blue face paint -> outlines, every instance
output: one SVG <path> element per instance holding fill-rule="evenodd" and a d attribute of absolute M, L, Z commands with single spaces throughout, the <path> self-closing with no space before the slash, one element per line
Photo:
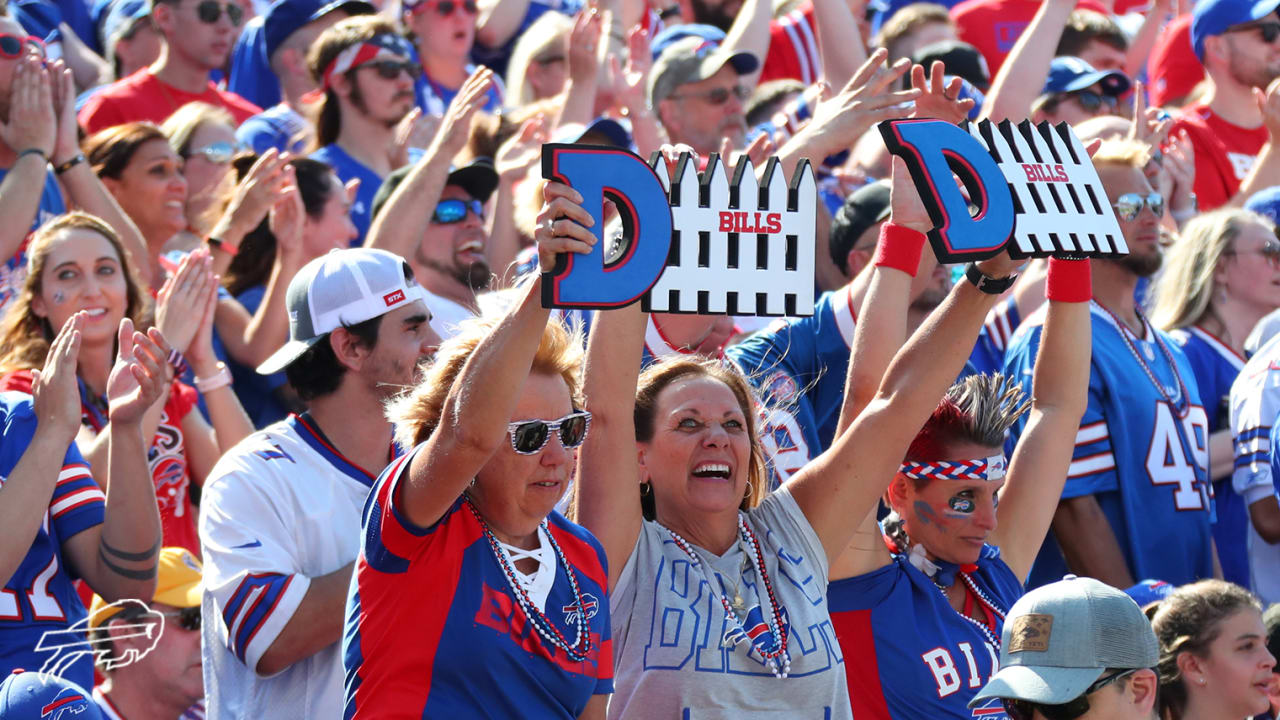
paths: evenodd
<path fill-rule="evenodd" d="M 937 526 L 941 532 L 947 532 L 933 508 L 927 503 L 922 500 L 916 500 L 913 505 L 914 512 L 921 522 L 927 525 L 931 524 Z"/>
<path fill-rule="evenodd" d="M 65 296 L 63 292 L 59 290 L 54 292 L 52 299 L 55 304 L 62 304 L 65 300 Z"/>

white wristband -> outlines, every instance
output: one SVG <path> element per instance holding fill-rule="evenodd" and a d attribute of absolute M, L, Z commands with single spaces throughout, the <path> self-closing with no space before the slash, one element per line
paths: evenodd
<path fill-rule="evenodd" d="M 195 378 L 195 386 L 200 393 L 205 394 L 217 389 L 230 385 L 232 382 L 232 376 L 230 371 L 224 362 L 217 362 L 218 369 L 216 373 L 208 377 L 203 378 L 199 377 Z"/>

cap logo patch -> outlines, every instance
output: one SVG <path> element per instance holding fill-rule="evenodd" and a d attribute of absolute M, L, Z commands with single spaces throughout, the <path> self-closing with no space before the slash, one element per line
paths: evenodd
<path fill-rule="evenodd" d="M 1045 614 L 1028 614 L 1016 618 L 1013 623 L 1008 651 L 1010 653 L 1026 651 L 1046 652 L 1049 648 L 1049 643 L 1054 616 Z"/>
<path fill-rule="evenodd" d="M 391 307 L 405 299 L 405 292 L 401 289 L 387 294 L 382 297 L 387 307 Z"/>

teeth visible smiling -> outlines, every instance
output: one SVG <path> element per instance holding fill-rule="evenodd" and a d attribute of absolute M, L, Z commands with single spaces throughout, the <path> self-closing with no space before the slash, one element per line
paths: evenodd
<path fill-rule="evenodd" d="M 106 308 L 91 308 L 84 311 L 90 316 L 101 316 L 106 314 Z"/>
<path fill-rule="evenodd" d="M 699 464 L 694 469 L 692 474 L 696 477 L 716 477 L 726 479 L 730 476 L 730 469 L 728 465 L 723 463 L 714 463 L 708 462 Z"/>

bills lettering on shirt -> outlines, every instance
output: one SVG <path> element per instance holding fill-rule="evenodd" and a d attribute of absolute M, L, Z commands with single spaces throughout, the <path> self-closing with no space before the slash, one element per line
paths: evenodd
<path fill-rule="evenodd" d="M 1194 189 L 1200 210 L 1205 211 L 1215 209 L 1225 204 L 1238 192 L 1241 180 L 1247 175 L 1268 137 L 1265 125 L 1254 128 L 1242 128 L 1227 121 L 1213 112 L 1208 105 L 1198 104 L 1185 109 L 1175 119 L 1171 132 L 1176 133 L 1185 130 L 1192 142 L 1195 153 L 1195 178 Z"/>
<path fill-rule="evenodd" d="M 1092 303 L 1092 358 L 1088 408 L 1082 419 L 1062 498 L 1092 495 L 1107 518 L 1133 577 L 1162 579 L 1173 584 L 1183 584 L 1214 575 L 1210 530 L 1212 486 L 1208 481 L 1208 420 L 1189 361 L 1173 339 L 1145 321 L 1142 338 L 1127 334 L 1102 306 Z M 1028 391 L 1046 312 L 1043 306 L 1019 327 L 1007 353 L 1005 371 Z M 1060 579 L 1069 570 L 1052 532 L 1045 542 L 1026 585 L 1033 587 Z M 1025 417 L 1015 425 L 1005 448 L 1009 451 L 1025 428 Z"/>
<path fill-rule="evenodd" d="M 91 474 L 87 465 L 73 443 L 67 450 L 48 506 L 44 509 L 41 524 L 19 566 L 0 591 L 0 676 L 8 676 L 16 667 L 33 670 L 48 666 L 61 668 L 63 677 L 85 687 L 93 685 L 92 657 L 86 645 L 60 639 L 41 651 L 41 639 L 47 632 L 67 630 L 86 619 L 88 612 L 72 584 L 76 577 L 66 561 L 64 542 L 77 534 L 102 523 L 105 516 L 105 496 Z M 34 437 L 36 420 L 29 396 L 12 392 L 0 393 L 0 479 L 9 476 Z"/>

